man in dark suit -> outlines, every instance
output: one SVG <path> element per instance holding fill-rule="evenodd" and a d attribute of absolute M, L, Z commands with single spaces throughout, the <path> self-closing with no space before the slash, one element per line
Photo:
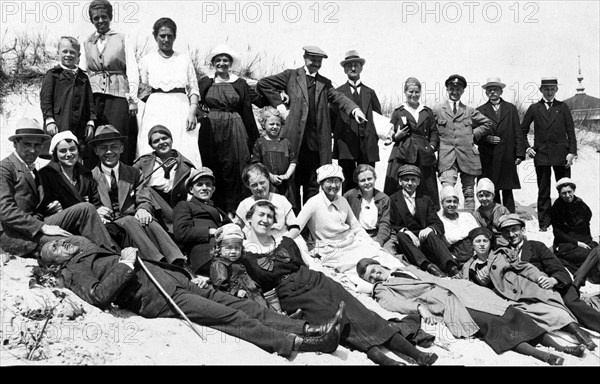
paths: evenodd
<path fill-rule="evenodd" d="M 106 222 L 113 222 L 124 230 L 135 246 L 140 249 L 143 256 L 159 262 L 164 258 L 167 262 L 185 266 L 186 258 L 173 240 L 153 216 L 154 208 L 146 178 L 142 178 L 142 171 L 119 161 L 124 149 L 125 138 L 111 124 L 98 127 L 93 138 L 89 142 L 101 163 L 92 170 L 93 177 L 98 186 L 98 190 L 103 206 L 109 208 L 108 212 L 102 219 Z"/>
<path fill-rule="evenodd" d="M 211 199 L 216 189 L 214 172 L 206 166 L 199 169 L 192 169 L 190 175 L 186 181 L 186 188 L 193 197 L 188 201 L 181 201 L 175 206 L 173 214 L 175 240 L 185 248 L 189 255 L 192 271 L 208 276 L 212 259 L 212 249 L 216 243 L 215 236 L 217 229 L 224 225 L 232 222 L 227 213 L 215 206 Z"/>
<path fill-rule="evenodd" d="M 35 256 L 43 244 L 58 237 L 69 236 L 73 233 L 85 236 L 97 243 L 114 246 L 110 236 L 99 217 L 94 206 L 89 203 L 80 203 L 54 213 L 41 205 L 44 195 L 44 189 L 35 163 L 42 149 L 43 142 L 51 138 L 45 134 L 36 120 L 29 118 L 23 118 L 17 122 L 16 133 L 8 138 L 14 143 L 15 152 L 0 162 L 0 246 L 3 251 L 22 257 Z"/>
<path fill-rule="evenodd" d="M 521 189 L 517 167 L 525 158 L 526 141 L 521 132 L 518 112 L 516 106 L 501 99 L 505 85 L 499 78 L 492 77 L 482 86 L 488 97 L 488 101 L 476 109 L 493 122 L 493 133 L 484 137 L 478 142 L 482 169 L 482 174 L 480 178 L 489 178 L 495 186 L 494 201 L 505 206 L 511 213 L 515 213 L 515 202 L 512 189 Z"/>
<path fill-rule="evenodd" d="M 392 230 L 396 234 L 397 252 L 405 255 L 410 263 L 438 277 L 450 276 L 459 279 L 460 273 L 453 257 L 443 239 L 444 227 L 442 222 L 437 214 L 433 203 L 427 195 L 417 195 L 416 190 L 421 178 L 420 169 L 414 165 L 402 165 L 398 171 L 398 179 L 401 189 L 390 196 L 391 204 L 391 215 L 390 219 Z"/>
<path fill-rule="evenodd" d="M 190 279 L 190 275 L 183 269 L 171 264 L 149 261 L 144 264 L 152 276 L 172 301 L 167 300 L 144 269 L 140 267 L 137 257 L 138 250 L 134 248 L 124 248 L 120 255 L 94 244 L 82 237 L 74 236 L 48 243 L 42 248 L 39 263 L 44 266 L 60 265 L 59 278 L 66 287 L 87 302 L 102 309 L 110 308 L 112 303 L 147 318 L 178 318 L 179 313 L 173 303 L 192 321 L 203 326 L 208 326 L 252 343 L 269 352 L 274 352 L 287 357 L 294 351 L 316 351 L 331 353 L 336 350 L 339 340 L 339 323 L 344 309 L 339 310 L 331 320 L 321 325 L 310 325 L 303 320 L 293 319 L 262 307 L 250 299 L 242 299 L 208 287 L 205 278 Z"/>
<path fill-rule="evenodd" d="M 580 299 L 578 291 L 575 287 L 568 271 L 552 251 L 542 242 L 525 239 L 525 222 L 516 214 L 507 214 L 500 218 L 500 228 L 503 236 L 508 242 L 510 247 L 516 251 L 518 260 L 531 263 L 547 275 L 538 280 L 538 285 L 545 289 L 552 289 L 560 293 L 566 306 L 573 314 L 581 325 L 600 333 L 600 313 Z M 591 340 L 584 343 L 591 351 L 596 346 Z"/>
<path fill-rule="evenodd" d="M 358 124 L 366 122 L 366 118 L 358 106 L 350 99 L 334 89 L 330 80 L 319 74 L 323 59 L 329 57 L 320 48 L 313 46 L 304 46 L 304 66 L 296 69 L 288 69 L 280 73 L 260 79 L 257 84 L 257 89 L 269 102 L 274 107 L 287 116 L 281 135 L 292 142 L 293 149 L 298 155 L 298 164 L 303 164 L 295 171 L 296 191 L 296 202 L 300 201 L 300 189 L 302 185 L 303 203 L 319 192 L 319 186 L 316 180 L 316 169 L 325 164 L 330 164 L 332 160 L 332 133 L 330 119 L 330 105 L 335 105 L 344 114 L 353 116 Z M 285 92 L 289 98 L 289 114 L 282 100 L 281 91 Z"/>
<path fill-rule="evenodd" d="M 338 159 L 338 163 L 344 170 L 345 181 L 342 186 L 342 194 L 357 186 L 353 179 L 354 171 L 359 164 L 367 164 L 374 167 L 376 162 L 380 160 L 379 156 L 378 137 L 373 118 L 373 111 L 381 115 L 381 105 L 374 90 L 368 87 L 361 81 L 360 76 L 366 59 L 360 57 L 357 51 L 351 50 L 346 53 L 344 60 L 340 62 L 349 80 L 336 89 L 346 96 L 361 108 L 368 121 L 364 123 L 358 123 L 348 115 L 338 113 L 338 108 L 333 104 L 332 113 L 333 135 L 334 139 L 333 158 Z"/>
<path fill-rule="evenodd" d="M 554 169 L 555 180 L 571 176 L 571 166 L 577 154 L 577 146 L 572 115 L 567 105 L 555 99 L 555 95 L 558 89 L 558 82 L 556 78 L 542 78 L 540 88 L 543 98 L 538 102 L 531 105 L 528 109 L 521 124 L 521 128 L 525 137 L 529 132 L 531 123 L 534 122 L 534 145 L 527 148 L 526 153 L 533 159 L 537 177 L 538 193 L 537 206 L 539 227 L 540 231 L 546 231 L 551 224 L 550 212 L 551 202 L 551 173 Z"/>

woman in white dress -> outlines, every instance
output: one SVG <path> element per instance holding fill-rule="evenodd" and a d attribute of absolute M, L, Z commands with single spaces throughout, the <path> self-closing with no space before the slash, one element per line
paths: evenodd
<path fill-rule="evenodd" d="M 149 130 L 156 125 L 162 125 L 168 128 L 173 134 L 173 142 L 177 144 L 177 150 L 192 162 L 198 170 L 202 165 L 198 144 L 198 131 L 196 127 L 196 111 L 199 99 L 198 83 L 193 65 L 188 55 L 174 51 L 173 46 L 176 36 L 177 28 L 175 23 L 169 18 L 161 18 L 154 23 L 153 34 L 158 46 L 158 50 L 149 54 L 142 59 L 140 67 L 141 87 L 150 88 L 150 95 L 147 99 L 142 118 L 141 128 L 138 135 L 138 146 L 137 155 L 140 156 L 153 151 L 147 140 Z"/>

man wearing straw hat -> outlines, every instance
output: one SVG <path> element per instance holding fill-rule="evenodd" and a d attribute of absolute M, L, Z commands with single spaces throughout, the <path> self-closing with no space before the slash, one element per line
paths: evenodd
<path fill-rule="evenodd" d="M 315 46 L 303 46 L 305 66 L 295 69 L 288 69 L 278 74 L 266 77 L 258 81 L 257 90 L 266 98 L 272 106 L 280 110 L 287 118 L 281 135 L 292 142 L 294 151 L 298 154 L 298 163 L 303 165 L 295 171 L 296 191 L 296 202 L 300 201 L 300 187 L 302 187 L 303 199 L 304 204 L 311 197 L 319 193 L 319 187 L 316 170 L 322 165 L 332 163 L 332 140 L 330 114 L 330 105 L 337 107 L 341 113 L 351 116 L 360 124 L 366 122 L 366 118 L 359 106 L 350 99 L 333 88 L 331 81 L 323 76 L 318 72 L 322 64 L 322 59 L 329 57 L 323 50 Z M 289 115 L 281 96 L 281 91 L 285 91 L 289 98 Z"/>
<path fill-rule="evenodd" d="M 539 231 L 546 231 L 551 224 L 549 212 L 551 207 L 551 174 L 553 169 L 556 182 L 562 178 L 571 176 L 571 166 L 577 154 L 577 146 L 572 115 L 567 105 L 555 99 L 555 95 L 558 89 L 558 82 L 556 77 L 542 78 L 539 90 L 544 95 L 540 101 L 531 105 L 528 109 L 521 124 L 521 128 L 525 137 L 529 134 L 531 122 L 534 122 L 534 144 L 525 151 L 533 159 L 537 177 L 538 193 L 537 206 L 539 227 Z"/>
<path fill-rule="evenodd" d="M 338 114 L 336 106 L 332 115 L 333 134 L 334 138 L 333 157 L 337 159 L 344 172 L 345 180 L 342 187 L 342 194 L 357 186 L 353 179 L 354 171 L 359 164 L 368 164 L 374 167 L 376 162 L 380 160 L 379 156 L 378 137 L 373 118 L 373 111 L 381 115 L 381 105 L 374 90 L 366 86 L 361 80 L 360 76 L 366 60 L 360 57 L 359 53 L 353 49 L 345 53 L 345 59 L 339 63 L 348 77 L 348 81 L 336 89 L 357 104 L 366 116 L 368 121 L 360 124 L 346 114 Z"/>
<path fill-rule="evenodd" d="M 40 206 L 44 196 L 44 191 L 40 176 L 36 167 L 36 162 L 45 141 L 50 140 L 50 136 L 45 134 L 40 125 L 35 119 L 23 118 L 17 122 L 15 134 L 8 138 L 14 145 L 15 151 L 0 162 L 0 245 L 3 251 L 22 257 L 34 257 L 45 243 L 54 239 L 71 235 L 72 233 L 84 236 L 99 244 L 115 245 L 99 217 L 94 206 L 89 203 L 79 203 L 52 215 L 44 216 L 45 207 Z"/>
<path fill-rule="evenodd" d="M 494 123 L 492 134 L 486 136 L 479 141 L 479 148 L 482 171 L 481 178 L 489 178 L 495 186 L 494 201 L 505 206 L 510 212 L 515 213 L 515 202 L 512 190 L 521 188 L 517 170 L 517 166 L 525 159 L 526 141 L 522 133 L 517 108 L 512 104 L 502 99 L 503 90 L 506 85 L 497 77 L 490 77 L 482 87 L 485 91 L 489 101 L 477 108 L 480 112 Z"/>

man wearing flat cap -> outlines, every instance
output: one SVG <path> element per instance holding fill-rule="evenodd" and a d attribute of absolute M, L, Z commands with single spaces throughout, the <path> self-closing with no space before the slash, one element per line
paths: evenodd
<path fill-rule="evenodd" d="M 280 110 L 287 119 L 281 135 L 291 141 L 294 150 L 298 155 L 298 163 L 303 165 L 295 171 L 296 191 L 296 201 L 300 202 L 300 187 L 302 187 L 303 203 L 319 192 L 319 186 L 316 179 L 316 170 L 319 166 L 332 163 L 332 131 L 330 119 L 330 105 L 334 106 L 343 114 L 352 116 L 358 124 L 366 122 L 366 117 L 357 104 L 333 88 L 331 81 L 318 73 L 323 59 L 328 57 L 326 53 L 317 46 L 304 46 L 304 66 L 296 69 L 288 69 L 278 74 L 266 77 L 258 81 L 257 89 L 269 102 L 272 106 Z M 289 114 L 282 100 L 281 91 L 285 92 L 289 97 Z"/>
<path fill-rule="evenodd" d="M 50 241 L 75 234 L 82 235 L 99 244 L 114 246 L 113 241 L 96 212 L 96 208 L 91 203 L 79 203 L 51 215 L 45 216 L 46 207 L 41 206 L 44 196 L 44 188 L 35 163 L 41 151 L 44 142 L 51 139 L 46 135 L 37 121 L 30 118 L 23 118 L 17 122 L 15 134 L 8 138 L 13 142 L 15 151 L 0 162 L 0 246 L 3 251 L 22 257 L 36 257 L 43 245 Z"/>
<path fill-rule="evenodd" d="M 474 190 L 476 177 L 482 173 L 481 163 L 476 143 L 486 136 L 492 133 L 492 121 L 474 108 L 463 104 L 460 99 L 467 85 L 467 81 L 463 76 L 456 74 L 450 76 L 445 83 L 448 95 L 448 99 L 443 104 L 435 106 L 433 110 L 437 120 L 437 126 L 440 139 L 438 167 L 439 178 L 442 186 L 455 186 L 460 174 L 464 202 L 464 211 L 473 212 L 475 208 L 475 199 Z"/>
<path fill-rule="evenodd" d="M 107 214 L 102 217 L 105 222 L 112 222 L 124 230 L 133 244 L 121 244 L 127 246 L 131 245 L 139 249 L 142 257 L 152 260 L 177 264 L 184 267 L 186 258 L 172 239 L 154 217 L 154 209 L 148 185 L 148 178 L 143 178 L 142 171 L 121 162 L 120 158 L 124 151 L 126 137 L 121 135 L 117 129 L 111 125 L 102 125 L 97 128 L 93 138 L 89 142 L 100 161 L 99 165 L 92 170 L 92 174 L 96 182 L 102 205 L 108 208 Z"/>
<path fill-rule="evenodd" d="M 515 202 L 512 189 L 521 189 L 517 167 L 525 158 L 526 141 L 521 131 L 518 112 L 515 105 L 505 101 L 501 96 L 506 85 L 497 77 L 490 77 L 482 87 L 488 97 L 488 101 L 476 109 L 493 122 L 493 132 L 478 141 L 482 171 L 481 177 L 490 179 L 495 186 L 494 201 L 505 206 L 510 212 L 515 213 Z"/>
<path fill-rule="evenodd" d="M 543 242 L 525 239 L 525 222 L 516 214 L 507 214 L 500 217 L 500 228 L 502 235 L 508 242 L 508 247 L 514 250 L 516 256 L 519 261 L 528 262 L 532 264 L 547 275 L 539 278 L 537 283 L 541 288 L 554 290 L 560 293 L 566 306 L 573 314 L 582 326 L 600 333 L 600 313 L 580 299 L 579 292 L 575 287 L 568 271 L 552 251 Z M 587 346 L 591 350 L 595 348 L 595 344 L 593 343 Z"/>
<path fill-rule="evenodd" d="M 333 139 L 334 139 L 333 158 L 338 159 L 338 164 L 343 168 L 345 179 L 342 188 L 342 194 L 357 186 L 353 177 L 354 171 L 359 164 L 367 164 L 374 167 L 376 162 L 380 160 L 379 156 L 378 135 L 374 123 L 373 112 L 381 114 L 381 105 L 374 90 L 365 85 L 361 80 L 361 73 L 366 60 L 360 57 L 359 53 L 353 49 L 345 53 L 345 59 L 339 63 L 348 77 L 348 81 L 336 89 L 352 100 L 358 105 L 366 116 L 368 121 L 361 124 L 357 123 L 352 117 L 345 114 L 340 114 L 334 104 L 332 111 Z"/>
<path fill-rule="evenodd" d="M 577 154 L 577 146 L 572 115 L 567 105 L 555 99 L 555 95 L 558 89 L 558 82 L 556 78 L 542 78 L 539 90 L 543 96 L 540 101 L 529 106 L 521 124 L 522 133 L 526 139 L 532 122 L 534 126 L 534 145 L 527 148 L 526 153 L 533 159 L 537 177 L 538 193 L 537 205 L 538 219 L 540 231 L 546 231 L 551 224 L 549 213 L 551 205 L 551 174 L 553 169 L 556 182 L 562 178 L 571 176 L 571 166 Z"/>
<path fill-rule="evenodd" d="M 418 194 L 417 190 L 421 177 L 421 170 L 416 165 L 402 165 L 398 170 L 398 181 L 401 189 L 390 196 L 391 213 L 390 218 L 392 232 L 396 235 L 397 253 L 405 255 L 410 263 L 435 276 L 442 277 L 449 276 L 458 278 L 460 273 L 458 267 L 443 238 L 444 234 L 444 226 L 436 211 L 435 205 L 429 196 Z"/>

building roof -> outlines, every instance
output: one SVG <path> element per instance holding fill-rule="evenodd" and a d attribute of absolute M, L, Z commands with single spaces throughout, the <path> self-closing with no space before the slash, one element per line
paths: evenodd
<path fill-rule="evenodd" d="M 571 111 L 582 110 L 596 109 L 600 108 L 600 99 L 592 96 L 590 96 L 584 93 L 578 93 L 573 96 L 563 101 L 567 104 L 567 105 Z"/>

